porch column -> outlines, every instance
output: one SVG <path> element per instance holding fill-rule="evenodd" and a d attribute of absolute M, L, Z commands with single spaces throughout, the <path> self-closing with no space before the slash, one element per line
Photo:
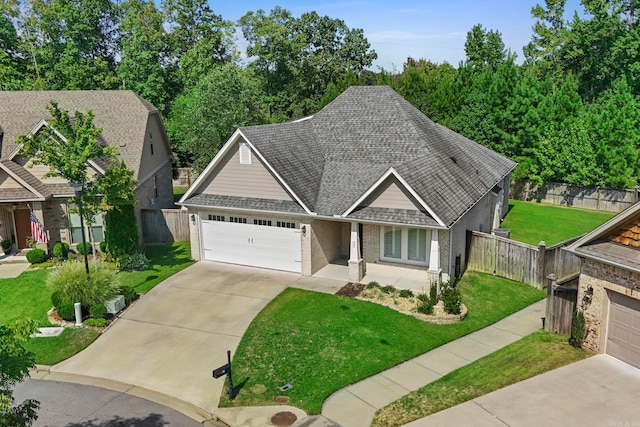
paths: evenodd
<path fill-rule="evenodd" d="M 437 291 L 440 295 L 440 285 L 442 281 L 442 271 L 440 268 L 440 252 L 439 243 L 438 230 L 431 230 L 431 241 L 430 246 L 429 265 L 427 273 L 429 280 L 430 284 L 437 286 Z"/>
<path fill-rule="evenodd" d="M 364 276 L 366 267 L 364 261 L 360 255 L 360 242 L 359 223 L 351 222 L 350 243 L 350 255 L 348 263 L 349 269 L 349 280 L 353 282 L 360 282 Z"/>

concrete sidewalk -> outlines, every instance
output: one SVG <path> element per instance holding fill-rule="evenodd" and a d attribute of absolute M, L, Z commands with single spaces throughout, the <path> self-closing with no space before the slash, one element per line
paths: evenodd
<path fill-rule="evenodd" d="M 542 328 L 541 318 L 545 311 L 545 301 L 542 300 L 492 325 L 446 344 L 411 360 L 338 391 L 329 397 L 325 402 L 322 409 L 323 416 L 340 425 L 350 427 L 368 427 L 373 420 L 376 410 L 429 383 L 458 368 L 474 361 L 514 342 Z"/>

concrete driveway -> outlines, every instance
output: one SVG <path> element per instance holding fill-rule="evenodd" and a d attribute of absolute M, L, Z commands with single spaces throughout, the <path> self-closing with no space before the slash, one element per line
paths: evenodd
<path fill-rule="evenodd" d="M 332 292 L 340 288 L 344 283 L 324 279 L 304 278 L 297 274 L 207 262 L 199 262 L 162 282 L 128 309 L 96 342 L 77 355 L 52 367 L 50 372 L 80 375 L 107 379 L 141 387 L 186 401 L 210 413 L 217 407 L 225 379 L 212 379 L 212 370 L 227 363 L 226 350 L 234 352 L 244 332 L 252 320 L 265 305 L 288 286 L 324 290 Z"/>
<path fill-rule="evenodd" d="M 513 385 L 411 423 L 405 425 L 412 427 L 471 425 L 478 427 L 519 427 L 556 426 L 561 427 L 580 426 L 640 426 L 640 415 L 637 409 L 637 403 L 640 399 L 640 370 L 607 355 L 597 355 Z"/>

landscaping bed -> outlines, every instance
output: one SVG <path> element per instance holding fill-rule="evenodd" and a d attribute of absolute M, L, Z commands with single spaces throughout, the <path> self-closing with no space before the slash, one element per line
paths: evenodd
<path fill-rule="evenodd" d="M 397 312 L 389 308 L 350 297 L 332 295 L 290 288 L 284 291 L 267 305 L 255 318 L 244 335 L 233 358 L 234 380 L 237 396 L 233 402 L 223 393 L 219 406 L 243 406 L 270 405 L 287 402 L 312 414 L 319 413 L 324 400 L 333 392 L 497 321 L 543 298 L 544 292 L 523 284 L 479 273 L 467 273 L 458 284 L 464 302 L 468 309 L 468 315 L 463 322 L 451 325 L 434 325 Z M 293 387 L 283 392 L 279 387 L 290 383 Z"/>

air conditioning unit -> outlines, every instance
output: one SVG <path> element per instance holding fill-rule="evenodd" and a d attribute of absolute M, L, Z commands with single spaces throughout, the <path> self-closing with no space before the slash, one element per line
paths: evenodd
<path fill-rule="evenodd" d="M 117 295 L 115 298 L 105 301 L 104 305 L 105 305 L 107 312 L 115 315 L 125 307 L 125 300 L 123 295 Z"/>

